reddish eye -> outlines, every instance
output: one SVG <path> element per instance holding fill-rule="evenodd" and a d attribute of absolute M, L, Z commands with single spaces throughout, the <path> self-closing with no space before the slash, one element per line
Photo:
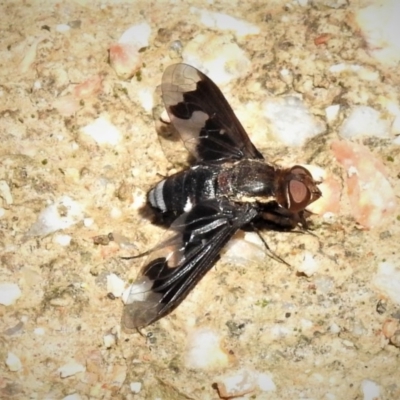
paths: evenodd
<path fill-rule="evenodd" d="M 294 179 L 289 182 L 288 191 L 290 201 L 289 208 L 290 211 L 297 212 L 304 209 L 308 204 L 310 200 L 311 195 L 309 190 L 304 183 Z"/>

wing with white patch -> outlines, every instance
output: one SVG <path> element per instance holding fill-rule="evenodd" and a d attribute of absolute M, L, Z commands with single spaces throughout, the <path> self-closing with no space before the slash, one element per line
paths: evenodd
<path fill-rule="evenodd" d="M 136 282 L 132 285 L 128 297 L 125 302 L 122 322 L 129 329 L 146 326 L 164 316 L 180 304 L 189 292 L 215 263 L 221 250 L 238 229 L 255 218 L 257 211 L 251 205 L 237 206 L 226 201 L 213 199 L 205 201 L 194 206 L 190 211 L 183 214 L 172 224 L 168 232 L 168 237 L 152 251 Z"/>
<path fill-rule="evenodd" d="M 237 118 L 229 104 L 220 90 L 210 78 L 192 66 L 181 63 L 169 66 L 164 72 L 161 85 L 163 101 L 172 123 L 180 134 L 187 149 L 200 161 L 239 160 L 243 158 L 264 159 L 261 154 L 252 143 L 243 127 Z"/>

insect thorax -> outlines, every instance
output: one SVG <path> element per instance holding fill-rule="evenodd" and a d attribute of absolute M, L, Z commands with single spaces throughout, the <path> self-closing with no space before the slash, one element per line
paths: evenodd
<path fill-rule="evenodd" d="M 276 168 L 262 161 L 246 159 L 229 165 L 227 163 L 218 176 L 218 192 L 222 195 L 226 196 L 231 200 L 237 202 L 252 202 L 267 203 L 276 200 L 276 192 L 277 188 L 276 181 Z"/>

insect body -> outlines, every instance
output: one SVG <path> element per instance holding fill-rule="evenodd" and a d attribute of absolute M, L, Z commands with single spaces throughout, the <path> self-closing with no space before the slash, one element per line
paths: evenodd
<path fill-rule="evenodd" d="M 123 312 L 123 322 L 126 327 L 133 328 L 145 326 L 164 316 L 177 306 L 204 275 L 216 262 L 223 247 L 239 229 L 257 221 L 263 221 L 267 227 L 283 230 L 291 230 L 298 226 L 307 229 L 305 208 L 320 197 L 321 193 L 308 170 L 298 164 L 285 170 L 267 162 L 254 146 L 219 88 L 205 75 L 195 68 L 185 64 L 175 64 L 167 68 L 162 79 L 162 97 L 171 122 L 178 131 L 187 149 L 194 155 L 196 162 L 192 167 L 162 180 L 148 194 L 148 202 L 153 208 L 166 215 L 172 215 L 176 218 L 169 228 L 167 238 L 153 250 L 137 281 L 132 286 Z"/>

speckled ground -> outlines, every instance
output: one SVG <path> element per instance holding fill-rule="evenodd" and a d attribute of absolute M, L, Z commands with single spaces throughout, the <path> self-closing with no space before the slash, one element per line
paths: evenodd
<path fill-rule="evenodd" d="M 381 326 L 389 318 L 400 319 L 400 305 L 384 297 L 371 283 L 379 262 L 396 259 L 399 243 L 399 220 L 395 218 L 375 229 L 364 230 L 352 219 L 344 190 L 339 214 L 328 222 L 314 215 L 314 235 L 265 233 L 271 248 L 293 266 L 304 249 L 323 257 L 323 265 L 311 278 L 267 257 L 260 263 L 236 264 L 229 258 L 222 259 L 173 314 L 139 333 L 119 332 L 122 302 L 107 296 L 106 277 L 111 271 L 127 281 L 135 277 L 142 260 L 124 261 L 119 256 L 146 250 L 157 243 L 163 232 L 135 207 L 135 201 L 176 166 L 173 159 L 168 159 L 159 143 L 151 111 L 144 109 L 138 94 L 155 89 L 166 66 L 181 59 L 169 46 L 176 39 L 184 45 L 199 34 L 228 35 L 225 31 L 207 29 L 182 1 L 93 3 L 82 1 L 62 3 L 36 1 L 2 3 L 0 26 L 0 180 L 5 181 L 12 197 L 11 203 L 2 188 L 0 227 L 0 281 L 17 283 L 22 293 L 14 305 L 0 307 L 0 398 L 21 399 L 91 399 L 219 399 L 213 385 L 221 375 L 243 369 L 271 374 L 277 390 L 269 392 L 256 389 L 246 395 L 258 399 L 373 399 L 364 389 L 371 380 L 380 389 L 379 399 L 400 399 L 400 350 L 384 337 Z M 231 83 L 227 95 L 258 148 L 268 157 L 288 165 L 298 162 L 312 163 L 330 170 L 341 181 L 345 176 L 330 151 L 329 142 L 338 137 L 338 128 L 348 108 L 358 104 L 378 106 L 385 95 L 400 85 L 398 69 L 378 63 L 369 54 L 352 16 L 360 3 L 333 2 L 264 2 L 192 1 L 190 5 L 231 14 L 259 26 L 262 32 L 237 40 L 251 61 L 251 71 L 245 78 Z M 324 120 L 326 107 L 336 103 L 343 106 L 338 121 L 304 147 L 289 149 L 267 139 L 268 123 L 243 107 L 248 101 L 264 102 L 253 89 L 255 82 L 275 96 L 298 91 L 315 117 Z M 129 81 L 118 78 L 108 62 L 108 49 L 130 25 L 145 21 L 152 27 L 149 45 L 141 54 L 143 65 L 139 73 Z M 222 347 L 232 356 L 227 367 L 198 370 L 188 368 L 185 361 L 188 332 L 195 327 L 208 326 L 222 337 Z M 68 196 L 83 206 L 85 219 L 59 233 L 33 237 L 26 235 L 44 207 L 63 196 Z M 54 101 L 72 91 L 74 86 L 96 75 L 103 81 L 99 93 L 80 99 L 77 113 L 62 116 Z M 387 165 L 389 180 L 399 194 L 399 148 L 388 139 L 368 139 L 363 142 Z M 100 145 L 82 133 L 81 128 L 104 115 L 124 134 L 117 145 Z M 336 76 L 328 68 L 337 63 L 358 64 L 380 76 L 372 81 L 350 72 Z M 121 249 L 117 244 L 95 245 L 92 238 L 112 232 L 117 237 L 126 237 L 136 248 Z M 62 379 L 59 369 L 72 361 L 86 370 Z M 16 372 L 5 363 L 10 351 L 20 359 L 21 365 Z M 287 83 L 278 73 L 285 67 L 294 72 L 294 81 Z M 119 340 L 109 349 L 104 345 L 103 337 L 111 332 Z M 131 382 L 141 382 L 140 393 L 132 393 Z M 58 24 L 71 24 L 68 32 L 57 31 Z M 182 144 L 176 141 L 176 153 L 182 151 Z M 67 246 L 61 233 L 72 238 Z M 26 57 L 37 46 L 32 59 Z"/>

